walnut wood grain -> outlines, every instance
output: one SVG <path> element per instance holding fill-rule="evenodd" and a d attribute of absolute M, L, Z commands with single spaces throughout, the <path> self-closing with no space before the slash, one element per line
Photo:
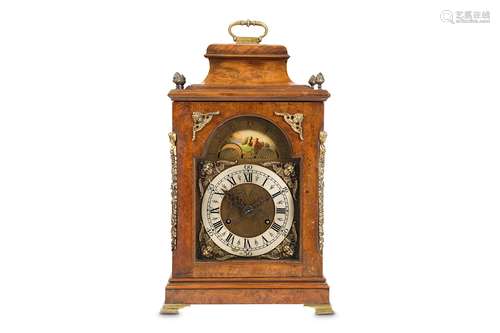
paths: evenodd
<path fill-rule="evenodd" d="M 205 87 L 198 85 L 192 85 L 183 90 L 171 90 L 168 96 L 174 101 L 204 101 L 208 102 L 213 101 L 260 101 L 264 102 L 271 101 L 287 101 L 291 102 L 295 101 L 300 102 L 309 101 L 313 102 L 315 101 L 322 102 L 329 98 L 330 94 L 325 90 L 313 89 L 308 86 L 291 85 L 289 86 L 278 86 L 278 85 L 266 87 L 249 87 L 245 89 L 240 86 L 222 87 L 219 86 Z"/>
<path fill-rule="evenodd" d="M 318 180 L 319 134 L 323 127 L 324 110 L 323 103 L 330 95 L 326 90 L 316 90 L 304 85 L 294 85 L 288 76 L 286 66 L 288 55 L 285 47 L 268 45 L 216 45 L 209 46 L 206 55 L 210 62 L 210 70 L 203 84 L 170 91 L 169 95 L 173 102 L 173 131 L 177 134 L 178 182 L 178 203 L 177 248 L 173 254 L 172 275 L 166 288 L 165 304 L 262 303 L 329 304 L 329 288 L 323 276 L 323 261 L 318 246 Z M 229 120 L 243 115 L 259 117 L 271 121 L 286 135 L 291 144 L 293 158 L 300 158 L 300 193 L 298 202 L 300 214 L 300 247 L 299 260 L 259 260 L 245 259 L 222 261 L 199 261 L 196 255 L 197 226 L 200 218 L 196 208 L 199 200 L 196 189 L 196 176 L 195 159 L 202 156 L 205 142 L 213 135 L 217 135 L 217 128 Z M 220 112 L 203 129 L 196 133 L 196 140 L 192 140 L 192 112 Z M 303 141 L 280 116 L 276 116 L 275 112 L 304 114 L 303 129 Z"/>
<path fill-rule="evenodd" d="M 250 287 L 244 284 L 236 285 L 223 283 L 225 284 L 220 284 L 192 285 L 190 288 L 169 286 L 166 290 L 166 300 L 171 303 L 184 304 L 274 304 L 282 303 L 287 304 L 309 304 L 307 303 L 322 304 L 329 303 L 328 287 L 326 284 L 320 285 L 312 285 L 308 287 L 302 286 L 301 287 L 292 285 L 279 287 L 270 285 L 261 287 L 255 286 Z"/>
<path fill-rule="evenodd" d="M 222 57 L 220 56 L 236 59 L 243 57 L 276 58 L 288 59 L 289 57 L 286 47 L 281 45 L 255 44 L 212 44 L 207 47 L 205 57 L 209 58 Z"/>

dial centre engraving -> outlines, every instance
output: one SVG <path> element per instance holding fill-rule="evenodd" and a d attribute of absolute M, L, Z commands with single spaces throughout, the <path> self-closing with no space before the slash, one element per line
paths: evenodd
<path fill-rule="evenodd" d="M 263 233 L 269 228 L 270 225 L 262 222 L 266 220 L 271 220 L 274 218 L 275 208 L 271 195 L 263 188 L 255 184 L 240 184 L 227 191 L 221 203 L 221 218 L 226 221 L 230 219 L 231 223 L 225 226 L 233 233 L 242 237 L 255 237 Z"/>

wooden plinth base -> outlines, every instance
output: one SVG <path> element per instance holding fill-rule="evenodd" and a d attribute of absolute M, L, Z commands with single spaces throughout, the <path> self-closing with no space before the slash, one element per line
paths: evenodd
<path fill-rule="evenodd" d="M 317 315 L 328 314 L 333 314 L 329 301 L 329 288 L 324 279 L 302 279 L 298 280 L 282 279 L 273 281 L 255 279 L 250 281 L 190 279 L 171 279 L 166 288 L 165 304 L 161 313 L 177 313 L 179 308 L 192 304 L 303 304 L 314 307 Z"/>

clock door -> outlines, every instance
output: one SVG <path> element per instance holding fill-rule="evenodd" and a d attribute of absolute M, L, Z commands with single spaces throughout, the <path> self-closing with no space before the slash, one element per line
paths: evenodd
<path fill-rule="evenodd" d="M 197 182 L 198 186 L 196 251 L 198 260 L 204 261 L 243 260 L 266 260 L 299 259 L 299 217 L 298 188 L 299 160 L 291 157 L 289 142 L 284 134 L 272 123 L 262 118 L 253 116 L 240 116 L 227 121 L 215 129 L 206 143 L 203 156 L 197 160 Z"/>

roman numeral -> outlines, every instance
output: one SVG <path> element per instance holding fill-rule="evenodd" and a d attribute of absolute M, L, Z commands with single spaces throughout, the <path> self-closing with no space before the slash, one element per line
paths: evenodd
<path fill-rule="evenodd" d="M 220 212 L 220 207 L 214 207 L 216 208 L 211 208 L 210 207 L 209 212 L 215 214 L 219 214 Z"/>
<path fill-rule="evenodd" d="M 276 214 L 286 214 L 287 210 L 286 208 L 285 208 L 280 207 L 276 208 Z"/>
<path fill-rule="evenodd" d="M 262 186 L 263 188 L 266 183 L 269 177 L 266 177 L 263 183 L 262 182 Z"/>
<path fill-rule="evenodd" d="M 223 227 L 223 222 L 220 220 L 218 221 L 217 222 L 213 224 L 214 229 L 216 229 L 216 232 L 219 233 Z"/>
<path fill-rule="evenodd" d="M 233 186 L 237 185 L 236 184 L 236 182 L 232 176 L 228 176 L 227 178 L 226 176 L 226 180 Z"/>
<path fill-rule="evenodd" d="M 245 238 L 244 241 L 244 249 L 250 249 L 250 242 L 249 240 Z"/>
<path fill-rule="evenodd" d="M 269 243 L 268 242 L 268 241 L 262 234 L 262 238 L 265 244 Z"/>
<path fill-rule="evenodd" d="M 214 195 L 215 194 L 223 196 L 226 194 L 224 192 L 220 192 L 214 191 Z"/>
<path fill-rule="evenodd" d="M 273 199 L 280 195 L 280 194 L 283 192 L 279 191 L 277 192 L 273 194 L 272 193 L 272 197 Z"/>
<path fill-rule="evenodd" d="M 253 179 L 253 173 L 251 172 L 246 171 L 248 172 L 244 172 L 244 177 L 246 182 L 251 183 Z"/>
<path fill-rule="evenodd" d="M 230 232 L 226 238 L 226 241 L 227 243 L 232 245 L 234 241 L 234 234 L 231 233 Z"/>
<path fill-rule="evenodd" d="M 271 225 L 271 228 L 277 232 L 281 229 L 281 226 L 276 223 L 272 222 L 274 223 Z"/>

